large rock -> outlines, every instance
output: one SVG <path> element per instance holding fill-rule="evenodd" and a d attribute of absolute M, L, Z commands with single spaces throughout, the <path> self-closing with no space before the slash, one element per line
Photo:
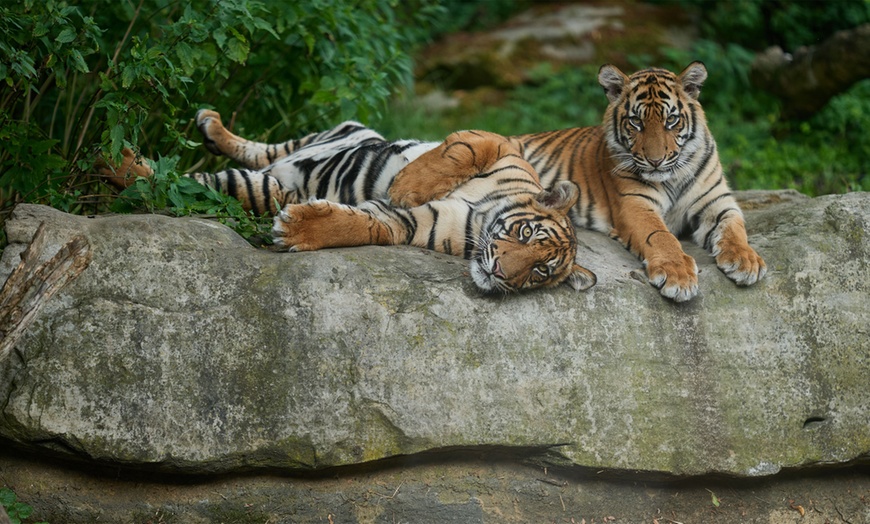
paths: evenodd
<path fill-rule="evenodd" d="M 204 220 L 150 216 L 78 217 L 39 206 L 19 205 L 6 226 L 9 243 L 0 264 L 0 282 L 4 281 L 41 222 L 46 224 L 46 258 L 77 233 L 89 240 L 93 258 L 87 270 L 48 301 L 0 367 L 0 435 L 24 448 L 103 463 L 174 472 L 207 473 L 271 467 L 297 471 L 368 462 L 388 457 L 449 449 L 512 449 L 535 463 L 681 475 L 716 473 L 743 476 L 769 475 L 786 468 L 861 461 L 870 453 L 870 292 L 870 193 L 808 199 L 787 192 L 745 195 L 750 241 L 768 262 L 768 277 L 753 288 L 736 288 L 702 251 L 687 245 L 700 264 L 701 295 L 681 306 L 663 299 L 643 278 L 639 263 L 615 242 L 598 233 L 580 232 L 582 262 L 599 274 L 599 284 L 584 294 L 562 289 L 498 298 L 480 297 L 466 273 L 465 261 L 412 248 L 370 247 L 285 255 L 254 249 L 224 226 Z"/>

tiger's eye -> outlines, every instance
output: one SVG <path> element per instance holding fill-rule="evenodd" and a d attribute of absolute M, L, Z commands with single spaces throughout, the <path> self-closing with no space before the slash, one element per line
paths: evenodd
<path fill-rule="evenodd" d="M 666 120 L 666 126 L 670 128 L 674 126 L 678 123 L 680 119 L 679 115 L 673 114 L 675 115 L 670 115 Z"/>
<path fill-rule="evenodd" d="M 531 237 L 533 233 L 532 227 L 527 224 L 521 227 L 520 232 L 520 237 L 519 235 L 520 240 L 525 240 Z"/>
<path fill-rule="evenodd" d="M 639 117 L 633 116 L 629 118 L 629 123 L 634 127 L 639 130 L 643 129 L 642 128 L 642 121 Z"/>
<path fill-rule="evenodd" d="M 550 269 L 548 265 L 540 263 L 535 265 L 534 270 L 542 276 L 546 278 L 549 274 Z"/>

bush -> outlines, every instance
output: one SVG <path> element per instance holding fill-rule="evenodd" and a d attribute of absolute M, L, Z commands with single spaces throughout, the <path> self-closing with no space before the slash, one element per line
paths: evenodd
<path fill-rule="evenodd" d="M 366 121 L 379 114 L 394 85 L 410 80 L 409 46 L 426 34 L 439 9 L 422 0 L 361 0 L 352 3 L 341 0 L 237 0 L 176 2 L 168 0 L 140 0 L 134 3 L 81 0 L 73 6 L 59 0 L 17 0 L 0 7 L 0 161 L 0 212 L 16 201 L 43 202 L 68 211 L 100 211 L 113 196 L 90 173 L 99 154 L 118 159 L 123 146 L 140 149 L 146 156 L 181 158 L 179 165 L 188 166 L 195 162 L 192 117 L 198 107 L 213 107 L 223 112 L 240 132 L 253 131 L 260 139 L 268 139 L 269 131 L 281 127 L 281 136 L 302 134 L 348 117 Z"/>

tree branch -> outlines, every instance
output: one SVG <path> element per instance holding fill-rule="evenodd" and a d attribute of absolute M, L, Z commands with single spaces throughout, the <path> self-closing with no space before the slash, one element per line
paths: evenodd
<path fill-rule="evenodd" d="M 48 261 L 42 264 L 37 264 L 44 247 L 44 224 L 41 224 L 34 235 L 32 242 L 21 255 L 21 260 L 0 291 L 0 361 L 6 358 L 13 346 L 33 321 L 39 311 L 50 297 L 84 271 L 90 263 L 92 255 L 88 241 L 81 235 L 76 236 L 68 242 Z"/>

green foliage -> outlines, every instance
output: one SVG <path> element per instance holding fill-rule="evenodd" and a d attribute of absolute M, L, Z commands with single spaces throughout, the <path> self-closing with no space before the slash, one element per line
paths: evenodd
<path fill-rule="evenodd" d="M 212 217 L 229 226 L 246 239 L 263 236 L 269 232 L 273 221 L 267 217 L 257 217 L 243 209 L 239 201 L 221 193 L 212 187 L 203 186 L 191 178 L 182 176 L 176 171 L 177 157 L 161 157 L 151 164 L 155 174 L 147 178 L 139 178 L 129 187 L 123 191 L 111 205 L 111 211 L 126 213 L 141 210 L 153 213 L 166 210 L 177 216 L 183 216 L 197 214 Z"/>
<path fill-rule="evenodd" d="M 508 102 L 517 109 L 514 115 L 505 115 L 501 108 L 488 107 L 486 111 L 489 119 L 498 119 L 498 132 L 505 134 L 535 133 L 543 130 L 596 125 L 600 122 L 603 108 L 606 104 L 602 105 L 602 91 L 597 81 L 599 66 L 585 66 L 577 68 L 569 68 L 556 72 L 545 62 L 530 74 L 532 83 L 518 87 L 509 97 Z"/>
<path fill-rule="evenodd" d="M 459 129 L 482 129 L 507 135 L 539 132 L 546 130 L 580 126 L 598 125 L 607 102 L 597 81 L 598 66 L 590 66 L 554 70 L 550 64 L 544 63 L 531 74 L 532 82 L 510 91 L 503 98 L 484 91 L 481 98 L 471 95 L 461 102 L 458 107 L 447 110 L 427 107 L 419 98 L 408 95 L 395 101 L 391 109 L 377 126 L 380 131 L 390 138 L 416 138 L 440 140 L 450 133 Z M 485 99 L 486 95 L 496 98 L 495 102 Z"/>
<path fill-rule="evenodd" d="M 870 21 L 870 3 L 865 0 L 839 0 L 827 2 L 772 0 L 733 0 L 712 2 L 708 0 L 671 0 L 660 3 L 677 3 L 687 7 L 697 8 L 702 20 L 702 36 L 720 42 L 729 42 L 754 50 L 760 50 L 773 45 L 778 45 L 789 52 L 803 45 L 815 45 L 838 30 L 852 28 Z"/>
<path fill-rule="evenodd" d="M 486 29 L 492 27 L 506 20 L 511 16 L 529 7 L 533 2 L 529 0 L 441 0 L 444 7 L 444 15 L 437 19 L 433 34 L 443 34 L 453 32 Z"/>
<path fill-rule="evenodd" d="M 8 515 L 12 524 L 23 524 L 32 515 L 33 509 L 30 505 L 17 501 L 17 496 L 11 489 L 4 487 L 0 489 L 0 502 Z M 48 524 L 44 522 L 35 524 Z"/>
<path fill-rule="evenodd" d="M 119 161 L 121 148 L 132 147 L 151 157 L 164 156 L 177 159 L 180 166 L 194 165 L 201 154 L 191 139 L 193 113 L 200 107 L 215 107 L 231 118 L 237 132 L 255 131 L 258 138 L 266 140 L 271 130 L 282 127 L 281 137 L 300 135 L 350 117 L 366 121 L 379 114 L 394 85 L 410 82 L 409 49 L 426 35 L 440 8 L 422 0 L 359 0 L 351 3 L 344 0 L 220 0 L 111 2 L 80 0 L 73 5 L 61 0 L 14 0 L 0 6 L 0 198 L 0 211 L 14 201 L 45 202 L 73 211 L 100 211 L 113 195 L 90 174 L 99 155 Z M 207 167 L 216 168 L 219 162 L 209 157 Z"/>

